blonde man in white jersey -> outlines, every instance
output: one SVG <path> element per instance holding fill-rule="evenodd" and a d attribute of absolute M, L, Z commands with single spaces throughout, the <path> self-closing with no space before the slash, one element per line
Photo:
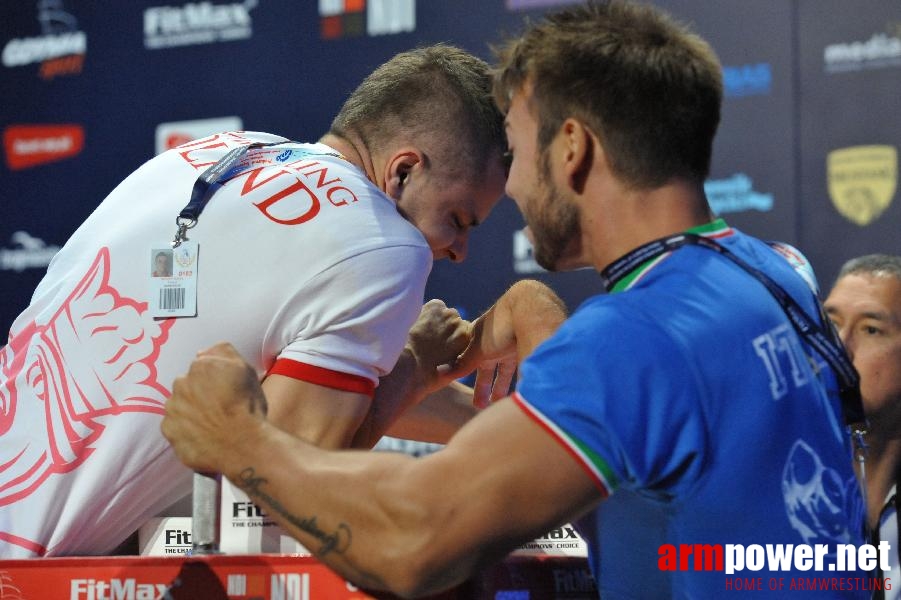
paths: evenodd
<path fill-rule="evenodd" d="M 202 349 L 226 338 L 238 347 L 262 379 L 273 424 L 320 447 L 371 447 L 400 413 L 442 382 L 433 367 L 448 358 L 404 343 L 422 307 L 425 282 L 434 259 L 464 260 L 469 232 L 487 216 L 502 193 L 505 176 L 502 118 L 492 102 L 486 63 L 457 48 L 440 45 L 399 54 L 371 74 L 349 98 L 326 135 L 314 144 L 301 144 L 267 133 L 226 132 L 188 143 L 152 159 L 123 181 L 81 226 L 54 259 L 27 308 L 12 325 L 8 344 L 0 349 L 0 558 L 108 553 L 148 519 L 190 491 L 191 473 L 180 464 L 158 429 L 173 380 Z M 447 338 L 450 357 L 467 343 L 457 313 L 433 302 L 423 311 L 421 331 L 437 329 Z M 180 231 L 171 276 L 153 277 L 144 266 L 174 239 L 177 217 L 193 198 L 191 228 Z M 404 432 L 430 442 L 445 439 L 449 430 L 421 428 L 413 420 Z M 449 404 L 451 421 L 468 417 L 466 404 Z M 463 400 L 452 392 L 438 399 Z"/>

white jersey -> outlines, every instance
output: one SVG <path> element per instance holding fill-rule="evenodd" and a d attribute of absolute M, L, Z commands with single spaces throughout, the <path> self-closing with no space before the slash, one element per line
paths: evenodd
<path fill-rule="evenodd" d="M 255 142 L 285 142 L 284 138 L 254 132 L 230 132 L 191 142 L 153 158 L 122 182 L 80 227 L 53 260 L 27 308 L 13 324 L 8 345 L 0 350 L 0 558 L 107 553 L 154 515 L 190 491 L 191 474 L 177 459 L 158 429 L 174 377 L 184 373 L 197 351 L 227 340 L 264 376 L 269 371 L 343 390 L 372 393 L 379 377 L 391 371 L 422 305 L 425 282 L 432 264 L 432 253 L 420 232 L 398 214 L 394 202 L 369 182 L 364 174 L 326 145 L 288 142 L 249 151 L 234 174 L 212 197 L 187 237 L 199 246 L 195 264 L 179 265 L 177 249 L 171 266 L 196 274 L 196 317 L 154 318 L 154 256 L 171 247 L 177 214 L 186 206 L 198 176 L 232 149 Z"/>

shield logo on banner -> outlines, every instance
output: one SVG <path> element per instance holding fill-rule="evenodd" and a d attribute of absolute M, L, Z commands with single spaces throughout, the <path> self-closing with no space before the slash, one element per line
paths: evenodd
<path fill-rule="evenodd" d="M 866 226 L 880 216 L 891 203 L 897 187 L 898 163 L 897 148 L 887 145 L 869 145 L 836 149 L 827 155 L 827 168 L 828 190 L 833 204 L 840 214 L 852 222 L 860 226 Z"/>

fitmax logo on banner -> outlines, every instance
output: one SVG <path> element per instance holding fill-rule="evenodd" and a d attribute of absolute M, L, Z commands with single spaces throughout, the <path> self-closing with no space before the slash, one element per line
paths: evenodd
<path fill-rule="evenodd" d="M 181 6 L 153 6 L 144 10 L 144 47 L 152 50 L 165 48 L 216 43 L 249 39 L 253 34 L 252 22 L 250 11 L 257 7 L 257 0 L 246 0 L 242 2 L 215 4 L 208 2 L 188 3 Z"/>
<path fill-rule="evenodd" d="M 70 600 L 94 600 L 109 599 L 134 600 L 146 598 L 173 599 L 168 584 L 154 582 L 150 583 L 140 582 L 135 578 L 89 579 L 70 579 Z M 177 583 L 174 587 L 178 587 Z"/>
<path fill-rule="evenodd" d="M 41 28 L 41 35 L 30 37 L 19 37 L 9 40 L 5 45 L 2 52 L 2 64 L 9 69 L 40 63 L 39 76 L 48 80 L 59 75 L 71 75 L 81 73 L 87 48 L 87 37 L 85 32 L 79 30 L 76 18 L 64 9 L 62 0 L 38 0 L 37 5 L 37 19 Z"/>

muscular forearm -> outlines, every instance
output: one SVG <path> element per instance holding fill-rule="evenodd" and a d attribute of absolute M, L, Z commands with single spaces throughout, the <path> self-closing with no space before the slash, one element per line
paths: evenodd
<path fill-rule="evenodd" d="M 345 451 L 339 453 L 322 451 L 284 434 L 267 424 L 261 424 L 256 434 L 245 435 L 240 452 L 232 453 L 222 464 L 225 475 L 245 492 L 287 531 L 323 562 L 356 585 L 372 590 L 388 590 L 399 595 L 417 595 L 445 588 L 464 580 L 474 568 L 474 563 L 464 559 L 433 569 L 421 563 L 435 534 L 436 524 L 446 522 L 447 515 L 432 514 L 427 507 L 436 503 L 416 501 L 439 492 L 434 484 L 422 485 L 411 475 L 414 459 L 400 454 Z"/>
<path fill-rule="evenodd" d="M 198 472 L 219 472 L 244 490 L 278 522 L 325 563 L 357 585 L 413 597 L 439 591 L 467 579 L 483 561 L 500 560 L 509 550 L 586 510 L 597 501 L 597 491 L 579 463 L 510 400 L 501 401 L 464 425 L 443 450 L 419 459 L 396 453 L 323 450 L 295 437 L 265 419 L 265 398 L 254 371 L 229 344 L 217 346 L 193 362 L 187 375 L 176 378 L 161 429 L 183 463 Z"/>

